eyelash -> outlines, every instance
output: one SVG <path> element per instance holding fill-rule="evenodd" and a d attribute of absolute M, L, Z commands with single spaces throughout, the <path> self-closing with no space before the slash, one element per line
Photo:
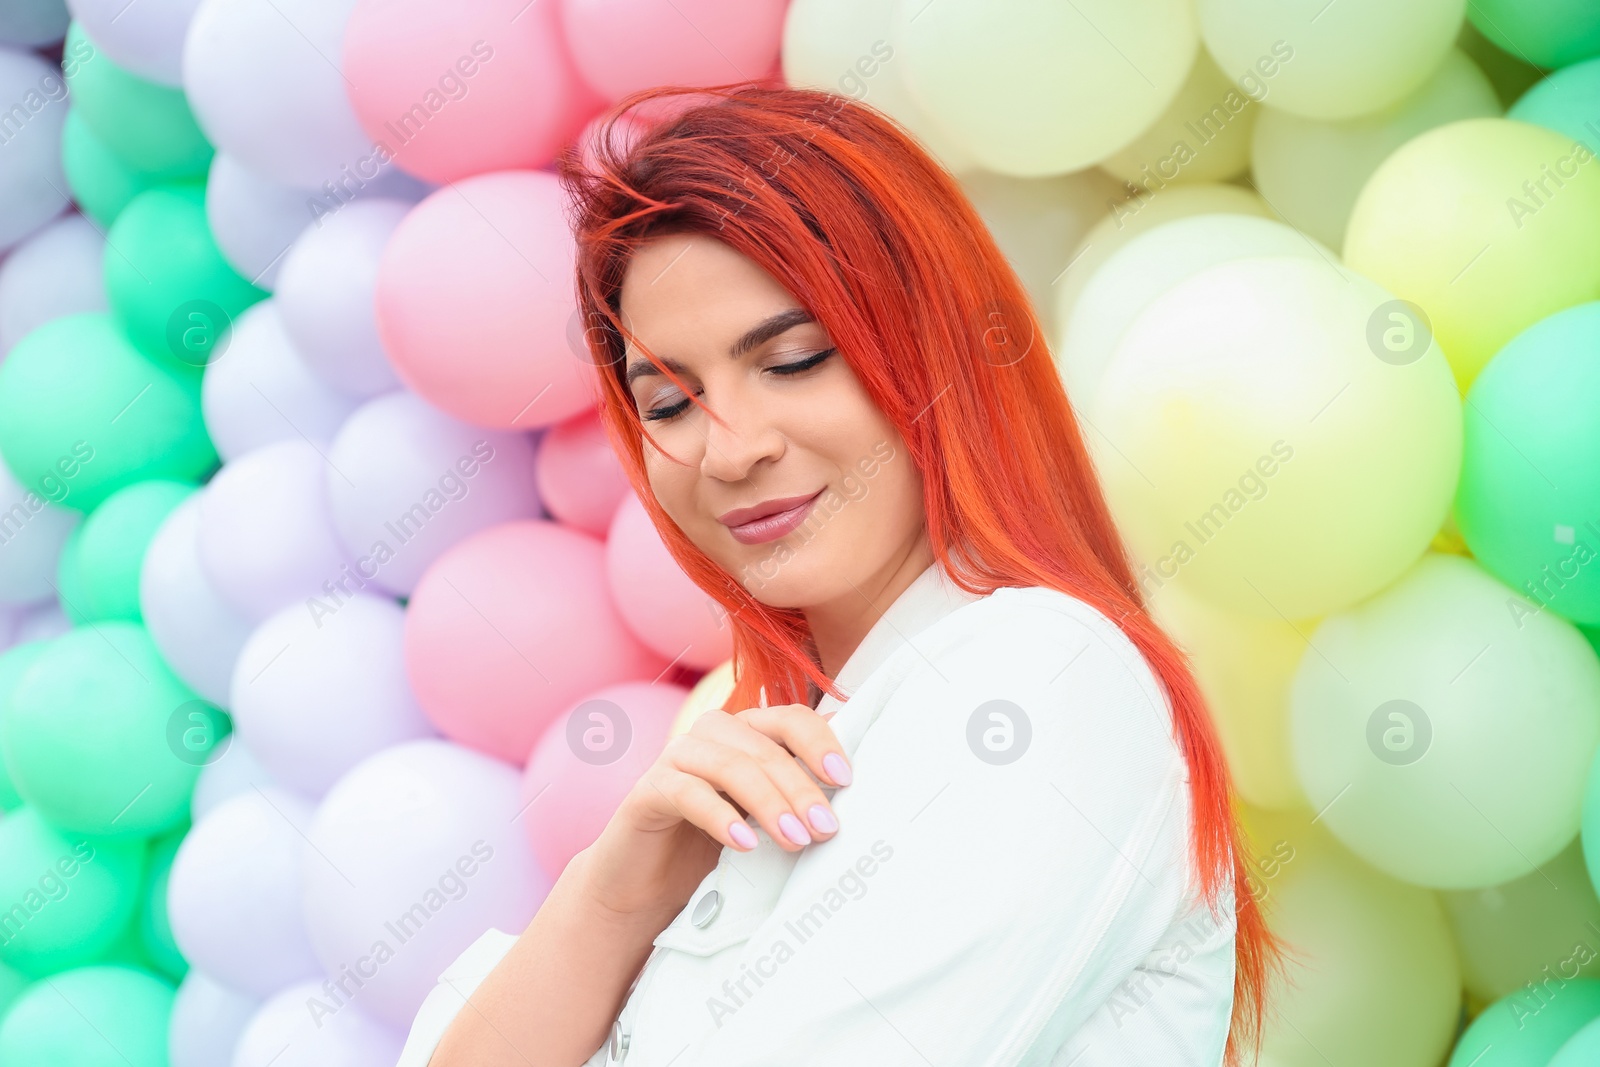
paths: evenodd
<path fill-rule="evenodd" d="M 790 364 L 784 364 L 768 368 L 771 372 L 784 377 L 794 376 L 819 366 L 838 351 L 835 347 L 817 353 L 803 360 Z M 677 403 L 661 408 L 652 409 L 641 416 L 644 421 L 670 421 L 688 408 L 691 402 L 687 398 Z"/>

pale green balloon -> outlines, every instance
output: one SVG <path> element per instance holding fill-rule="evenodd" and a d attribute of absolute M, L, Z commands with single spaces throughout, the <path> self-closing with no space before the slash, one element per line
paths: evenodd
<path fill-rule="evenodd" d="M 1284 974 L 1273 978 L 1258 1067 L 1421 1067 L 1440 1063 L 1455 1035 L 1460 1013 L 1460 966 L 1436 893 L 1387 878 L 1347 852 L 1303 812 L 1267 812 L 1244 806 L 1239 810 L 1253 861 L 1249 889 L 1260 903 L 1271 931 L 1291 945 Z"/>
<path fill-rule="evenodd" d="M 1430 75 L 1452 43 L 1462 23 L 1465 0 L 1338 0 L 1338 4 L 1315 8 L 1272 0 L 1198 0 L 1197 6 L 1204 42 L 1222 69 L 1269 106 L 1311 118 L 1340 119 L 1381 110 L 1411 93 Z"/>
<path fill-rule="evenodd" d="M 1410 95 L 1380 111 L 1343 120 L 1312 119 L 1274 108 L 1265 108 L 1256 125 L 1251 150 L 1252 174 L 1262 195 L 1292 226 L 1336 249 L 1341 248 L 1348 219 L 1363 185 L 1386 157 L 1405 142 L 1428 129 L 1465 118 L 1499 116 L 1503 110 L 1488 79 L 1462 51 L 1452 48 L 1426 82 Z"/>
<path fill-rule="evenodd" d="M 1453 1049 L 1447 1067 L 1554 1067 L 1553 1055 L 1600 1014 L 1600 981 L 1578 978 L 1563 983 L 1514 992 L 1490 1005 L 1474 1018 Z M 1584 1065 L 1594 1061 L 1581 1060 Z"/>
<path fill-rule="evenodd" d="M 1536 985 L 1551 978 L 1600 977 L 1600 902 L 1592 888 L 1579 839 L 1575 840 L 1537 870 L 1507 883 L 1473 890 L 1445 891 L 1440 893 L 1462 959 L 1465 984 L 1471 995 L 1490 1002 L 1531 982 Z"/>
<path fill-rule="evenodd" d="M 192 825 L 187 817 L 175 827 L 150 841 L 146 859 L 145 885 L 142 889 L 139 910 L 133 928 L 137 930 L 140 943 L 157 972 L 180 983 L 190 967 L 173 936 L 167 904 L 167 893 L 172 865 L 177 851 Z"/>
<path fill-rule="evenodd" d="M 123 487 L 95 508 L 73 532 L 70 541 L 76 541 L 77 567 L 81 576 L 83 601 L 77 606 L 92 620 L 120 619 L 140 622 L 139 575 L 145 553 L 158 528 L 169 513 L 198 488 L 192 483 L 152 478 Z"/>
<path fill-rule="evenodd" d="M 1084 287 L 1077 312 L 1073 314 L 1053 354 L 1068 395 L 1079 410 L 1089 410 L 1103 372 L 1126 329 L 1150 303 L 1179 282 L 1217 263 L 1260 256 L 1302 256 L 1333 264 L 1338 256 L 1331 250 L 1276 220 L 1237 214 L 1217 213 L 1189 216 L 1159 225 L 1132 238 L 1107 257 Z"/>
<path fill-rule="evenodd" d="M 1232 79 L 1222 72 L 1208 52 L 1202 47 L 1171 104 L 1133 142 L 1099 161 L 1099 168 L 1140 189 L 1153 190 L 1165 187 L 1167 183 L 1219 182 L 1239 175 L 1250 167 L 1251 132 L 1264 109 L 1236 86 Z"/>
<path fill-rule="evenodd" d="M 1026 178 L 1077 171 L 1132 143 L 1173 101 L 1198 51 L 1199 40 L 1193 7 L 1187 0 L 1081 0 L 1071 5 L 1049 0 L 899 0 L 891 30 L 908 88 L 918 104 L 985 168 Z"/>
<path fill-rule="evenodd" d="M 1591 1067 L 1600 1061 L 1600 1017 L 1589 1021 L 1562 1044 L 1554 1057 L 1549 1060 L 1548 1067 Z"/>
<path fill-rule="evenodd" d="M 22 643 L 0 652 L 0 723 L 4 723 L 5 711 L 10 696 L 23 672 L 48 645 L 48 641 L 42 639 Z M 23 801 L 15 786 L 4 759 L 3 730 L 0 730 L 0 810 L 13 810 L 22 806 Z"/>
<path fill-rule="evenodd" d="M 1318 256 L 1237 259 L 1200 270 L 1150 302 L 1123 333 L 1091 399 L 1085 434 L 1118 526 L 1141 564 L 1221 607 L 1269 618 L 1303 619 L 1340 609 L 1380 590 L 1408 568 L 1431 542 L 1447 512 L 1458 475 L 1462 439 L 1460 403 L 1442 353 L 1423 337 L 1408 351 L 1391 352 L 1376 342 L 1373 330 L 1392 297 L 1370 281 Z"/>
<path fill-rule="evenodd" d="M 1398 296 L 1421 306 L 1464 394 L 1488 360 L 1518 332 L 1556 311 L 1600 297 L 1600 166 L 1590 150 L 1551 130 L 1506 118 L 1476 118 L 1447 123 L 1416 136 L 1387 157 L 1363 187 L 1348 221 L 1343 251 L 1346 264 Z"/>
<path fill-rule="evenodd" d="M 1552 612 L 1512 612 L 1510 606 L 1537 607 L 1463 557 L 1430 552 L 1389 588 L 1354 608 L 1325 618 L 1313 633 L 1290 689 L 1291 743 L 1296 773 L 1321 820 L 1346 846 L 1379 869 L 1405 881 L 1443 889 L 1468 889 L 1500 884 L 1529 874 L 1565 848 L 1578 832 L 1588 767 L 1600 738 L 1600 661 L 1577 628 Z"/>
<path fill-rule="evenodd" d="M 93 965 L 73 969 L 34 983 L 24 991 L 0 1023 L 0 1063 L 17 1067 L 168 1067 L 169 1023 L 176 990 L 167 982 L 143 970 L 117 965 Z"/>
<path fill-rule="evenodd" d="M 1052 285 L 1056 292 L 1054 321 L 1057 333 L 1072 320 L 1083 290 L 1111 255 L 1138 236 L 1170 221 L 1195 215 L 1215 213 L 1239 214 L 1265 218 L 1273 217 L 1272 209 L 1251 190 L 1229 183 L 1174 184 L 1112 204 L 1108 214 L 1093 226 L 1067 257 L 1068 267 Z"/>

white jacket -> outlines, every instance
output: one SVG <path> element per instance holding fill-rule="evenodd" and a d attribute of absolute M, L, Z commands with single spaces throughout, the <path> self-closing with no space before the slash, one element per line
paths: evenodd
<path fill-rule="evenodd" d="M 755 826 L 760 845 L 748 854 L 726 849 L 681 913 L 659 935 L 605 1045 L 580 1067 L 874 1067 L 945 1064 L 961 1067 L 1217 1067 L 1227 1038 L 1234 977 L 1233 897 L 1216 924 L 1190 882 L 1188 772 L 1157 677 L 1118 627 L 1085 602 L 1048 588 L 1004 588 L 980 598 L 954 586 L 936 562 L 914 581 L 873 627 L 835 679 L 849 701 L 821 700 L 853 769 L 852 785 L 825 789 L 841 825 L 835 837 L 789 854 Z M 464 1000 L 518 938 L 491 927 L 447 969 L 420 1008 L 397 1067 L 424 1067 Z"/>

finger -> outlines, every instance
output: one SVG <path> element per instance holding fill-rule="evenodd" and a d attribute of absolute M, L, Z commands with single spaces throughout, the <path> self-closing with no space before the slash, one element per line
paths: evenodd
<path fill-rule="evenodd" d="M 837 736 L 827 720 L 802 703 L 744 710 L 735 718 L 780 743 L 802 761 L 821 782 L 845 787 L 851 781 L 850 768 Z"/>
<path fill-rule="evenodd" d="M 730 724 L 766 746 L 767 752 L 754 754 L 746 750 L 750 739 L 742 739 L 741 744 L 731 744 L 691 734 L 674 739 L 671 764 L 681 770 L 699 776 L 743 807 L 780 847 L 793 852 L 817 838 L 837 831 L 837 821 L 820 790 L 782 748 L 742 724 Z"/>
<path fill-rule="evenodd" d="M 746 821 L 746 815 L 715 789 L 710 782 L 699 776 L 673 767 L 666 767 L 652 784 L 663 799 L 679 816 L 716 842 L 740 851 L 749 851 L 759 843 Z"/>

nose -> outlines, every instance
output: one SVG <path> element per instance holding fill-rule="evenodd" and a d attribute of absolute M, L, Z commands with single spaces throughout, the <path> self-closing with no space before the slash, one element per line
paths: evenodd
<path fill-rule="evenodd" d="M 726 425 L 712 419 L 703 420 L 707 430 L 700 470 L 704 476 L 725 481 L 739 481 L 748 478 L 753 467 L 765 460 L 775 460 L 782 455 L 786 445 L 786 438 L 765 406 L 755 397 L 742 396 L 724 400 L 720 406 L 712 409 Z"/>

